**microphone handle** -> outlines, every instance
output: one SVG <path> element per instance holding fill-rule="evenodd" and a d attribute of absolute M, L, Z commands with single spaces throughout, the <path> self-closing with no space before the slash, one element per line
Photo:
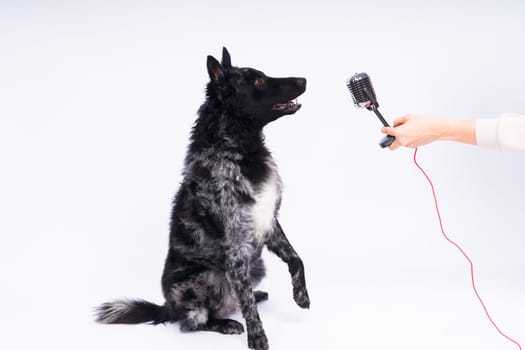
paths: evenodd
<path fill-rule="evenodd" d="M 366 87 L 364 87 L 363 90 L 364 94 L 368 97 L 371 102 L 371 105 L 366 109 L 372 110 L 376 115 L 381 122 L 385 127 L 389 127 L 390 125 L 389 124 L 384 118 L 378 110 L 378 104 L 373 92 L 371 91 Z M 391 135 L 387 135 L 380 141 L 379 145 L 383 148 L 389 147 L 395 140 L 395 137 Z"/>
<path fill-rule="evenodd" d="M 383 148 L 389 147 L 395 140 L 395 137 L 391 135 L 387 135 L 380 141 L 379 145 Z M 389 127 L 390 126 L 389 124 L 384 118 L 378 110 L 379 109 L 373 109 L 374 112 L 379 119 L 385 127 Z"/>
<path fill-rule="evenodd" d="M 379 119 L 384 126 L 386 127 L 390 127 L 389 123 L 387 122 L 378 110 L 379 109 L 373 109 L 373 111 Z"/>

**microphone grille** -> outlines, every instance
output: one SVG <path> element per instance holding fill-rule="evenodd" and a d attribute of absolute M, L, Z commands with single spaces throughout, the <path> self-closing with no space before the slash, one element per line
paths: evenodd
<path fill-rule="evenodd" d="M 347 86 L 351 93 L 354 103 L 356 107 L 360 107 L 367 108 L 373 104 L 374 104 L 376 108 L 379 107 L 376 98 L 375 92 L 369 76 L 365 73 L 357 73 L 347 80 Z M 366 88 L 373 98 L 374 102 L 365 94 L 364 89 Z"/>

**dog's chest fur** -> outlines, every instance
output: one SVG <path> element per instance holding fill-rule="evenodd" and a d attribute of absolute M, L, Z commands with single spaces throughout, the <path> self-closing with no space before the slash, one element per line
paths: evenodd
<path fill-rule="evenodd" d="M 254 232 L 256 240 L 263 240 L 267 233 L 274 227 L 276 211 L 278 208 L 280 202 L 281 188 L 281 182 L 274 164 L 271 164 L 269 176 L 255 188 L 254 199 L 255 200 L 251 208 L 251 214 L 254 226 Z"/>

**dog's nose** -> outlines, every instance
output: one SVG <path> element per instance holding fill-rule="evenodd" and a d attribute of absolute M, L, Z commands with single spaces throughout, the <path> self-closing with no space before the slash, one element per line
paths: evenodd
<path fill-rule="evenodd" d="M 306 89 L 306 79 L 304 78 L 296 78 L 296 83 L 298 87 L 302 89 Z"/>

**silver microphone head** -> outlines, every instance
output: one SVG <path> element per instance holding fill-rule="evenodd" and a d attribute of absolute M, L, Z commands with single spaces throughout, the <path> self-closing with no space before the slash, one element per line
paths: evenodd
<path fill-rule="evenodd" d="M 359 108 L 366 108 L 370 110 L 379 108 L 374 89 L 369 76 L 365 73 L 357 73 L 347 80 L 347 86 L 351 93 L 353 100 L 355 106 Z"/>
<path fill-rule="evenodd" d="M 347 86 L 351 93 L 353 100 L 355 106 L 359 108 L 365 108 L 371 111 L 373 111 L 384 126 L 389 126 L 388 122 L 384 118 L 378 110 L 379 105 L 376 98 L 375 92 L 369 77 L 366 73 L 357 73 L 347 80 Z M 387 135 L 381 140 L 380 145 L 382 148 L 389 147 L 395 140 L 395 136 Z"/>

